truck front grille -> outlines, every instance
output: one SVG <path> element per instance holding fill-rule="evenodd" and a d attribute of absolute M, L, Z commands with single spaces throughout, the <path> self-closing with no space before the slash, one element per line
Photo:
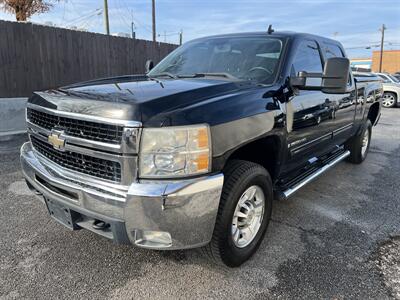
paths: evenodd
<path fill-rule="evenodd" d="M 48 130 L 56 129 L 63 130 L 68 135 L 85 139 L 102 142 L 116 144 L 121 143 L 123 128 L 122 126 L 105 124 L 100 123 L 69 118 L 54 115 L 33 109 L 27 107 L 27 119 L 32 123 Z"/>
<path fill-rule="evenodd" d="M 103 179 L 119 182 L 121 181 L 121 166 L 119 162 L 102 159 L 70 151 L 60 151 L 55 149 L 49 144 L 31 135 L 30 137 L 34 149 L 44 156 L 48 158 L 48 159 L 65 168 Z"/>

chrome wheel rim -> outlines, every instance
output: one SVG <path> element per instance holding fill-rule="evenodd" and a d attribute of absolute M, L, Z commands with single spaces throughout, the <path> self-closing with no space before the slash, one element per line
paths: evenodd
<path fill-rule="evenodd" d="M 232 221 L 231 233 L 234 244 L 239 248 L 243 248 L 249 245 L 253 241 L 259 230 L 262 224 L 265 206 L 265 196 L 263 191 L 258 185 L 253 185 L 244 191 L 239 200 L 235 209 Z"/>
<path fill-rule="evenodd" d="M 362 144 L 361 153 L 363 157 L 365 156 L 368 148 L 369 142 L 369 130 L 366 130 L 363 136 L 362 140 Z"/>
<path fill-rule="evenodd" d="M 382 102 L 383 106 L 388 107 L 389 107 L 393 106 L 395 102 L 395 98 L 394 95 L 390 94 L 384 94 Z"/>

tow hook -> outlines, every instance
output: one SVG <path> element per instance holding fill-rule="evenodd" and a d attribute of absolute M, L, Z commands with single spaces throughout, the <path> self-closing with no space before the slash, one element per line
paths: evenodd
<path fill-rule="evenodd" d="M 94 220 L 93 224 L 92 225 L 93 228 L 97 230 L 103 230 L 107 229 L 110 225 L 110 224 L 103 222 L 105 221 L 98 220 Z"/>

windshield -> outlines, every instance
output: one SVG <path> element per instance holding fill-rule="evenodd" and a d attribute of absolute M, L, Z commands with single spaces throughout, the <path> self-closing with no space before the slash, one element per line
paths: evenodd
<path fill-rule="evenodd" d="M 386 76 L 382 74 L 378 74 L 379 77 L 383 79 L 383 82 L 387 83 L 391 81 L 389 80 L 387 76 L 386 78 Z"/>
<path fill-rule="evenodd" d="M 388 77 L 392 79 L 393 82 L 398 83 L 400 82 L 397 78 L 392 75 L 388 74 Z"/>
<path fill-rule="evenodd" d="M 261 37 L 216 37 L 214 38 L 202 39 L 189 42 L 175 50 L 164 59 L 152 70 L 147 75 L 151 77 L 166 75 L 170 77 L 193 77 L 220 76 L 226 78 L 235 78 L 249 80 L 254 80 L 265 83 L 273 83 L 277 71 L 282 50 L 282 42 L 279 38 Z"/>

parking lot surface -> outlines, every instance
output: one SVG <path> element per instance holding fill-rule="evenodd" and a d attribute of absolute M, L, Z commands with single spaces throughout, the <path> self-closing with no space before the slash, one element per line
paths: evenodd
<path fill-rule="evenodd" d="M 272 219 L 263 243 L 255 256 L 239 269 L 222 269 L 210 263 L 198 250 L 165 252 L 150 251 L 126 246 L 117 246 L 106 240 L 86 231 L 71 232 L 49 218 L 43 204 L 35 199 L 25 185 L 19 166 L 18 152 L 0 154 L 0 299 L 46 299 L 50 298 L 67 299 L 85 298 L 100 299 L 129 299 L 216 298 L 247 299 L 292 298 L 317 299 L 368 298 L 383 299 L 399 297 L 400 243 L 395 236 L 400 234 L 400 109 L 385 109 L 378 126 L 374 128 L 371 149 L 366 161 L 359 166 L 343 162 L 301 190 L 287 201 L 275 201 Z"/>

